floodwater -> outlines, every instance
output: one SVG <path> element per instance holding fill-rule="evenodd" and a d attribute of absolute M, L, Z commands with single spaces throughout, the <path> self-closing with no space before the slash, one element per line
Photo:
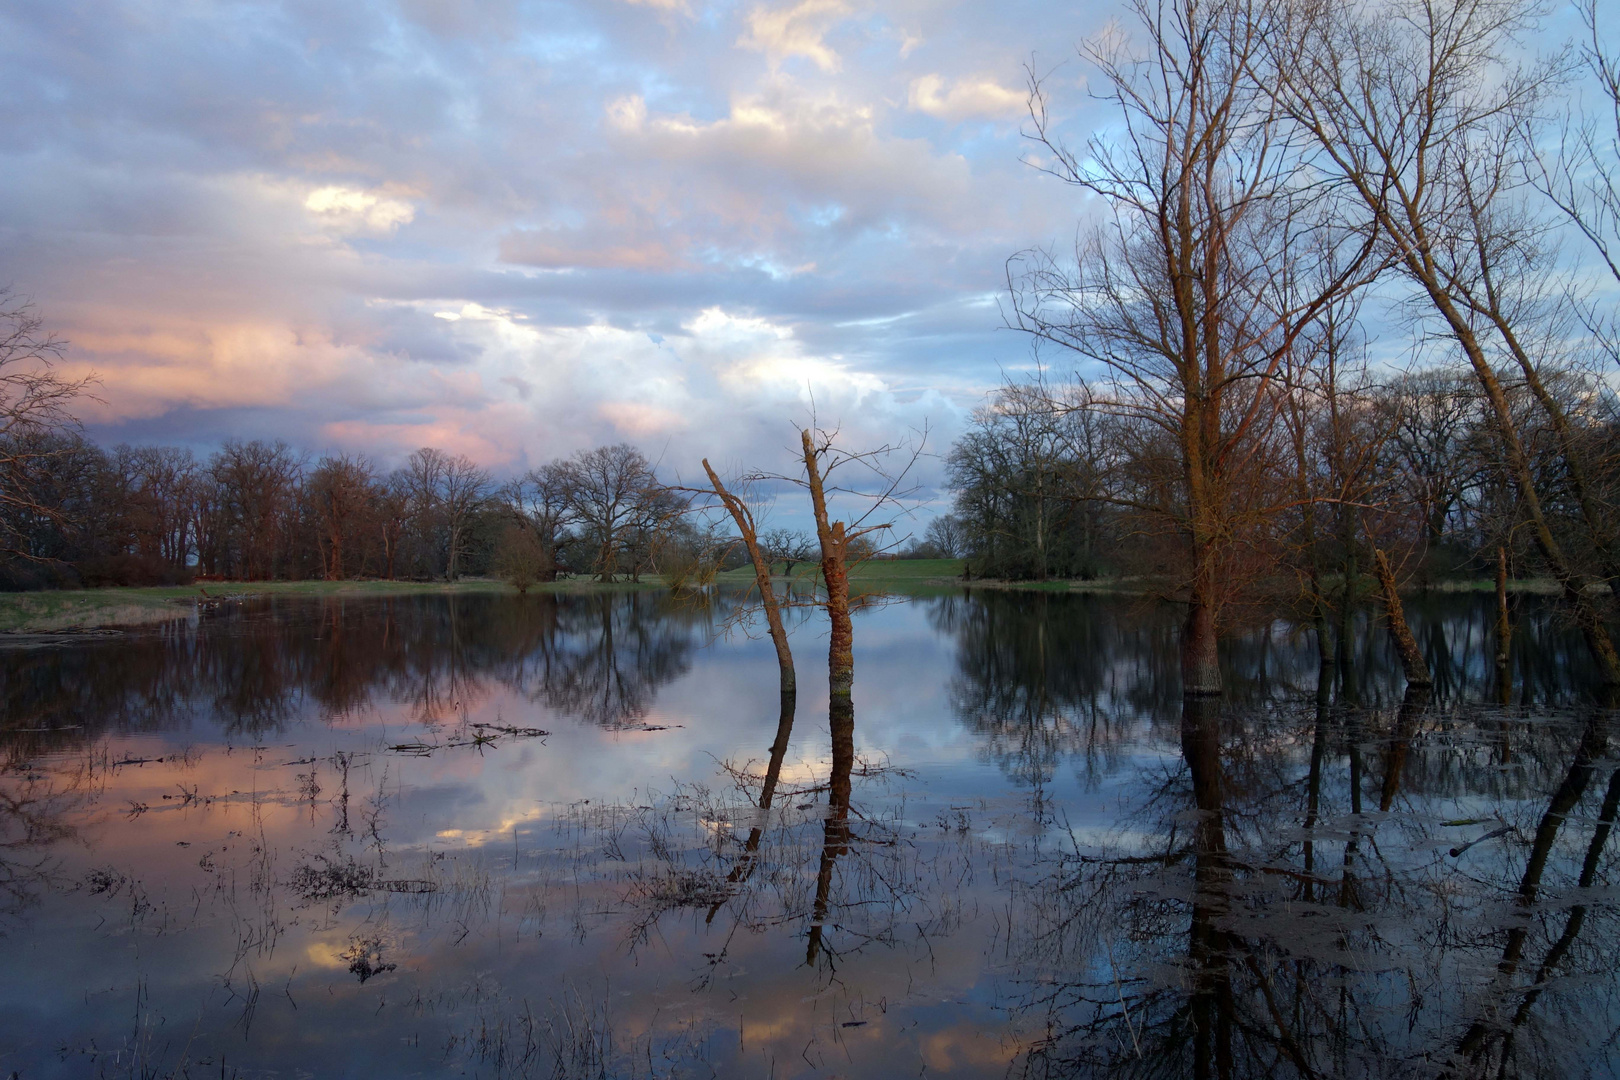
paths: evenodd
<path fill-rule="evenodd" d="M 1614 820 L 1620 796 L 1612 713 L 1598 706 L 1580 644 L 1553 609 L 1526 601 L 1519 615 L 1511 686 L 1499 685 L 1487 597 L 1433 596 L 1408 610 L 1437 678 L 1432 696 L 1404 700 L 1398 666 L 1376 623 L 1359 620 L 1341 662 L 1321 678 L 1313 638 L 1282 622 L 1250 628 L 1227 648 L 1227 698 L 1184 706 L 1176 682 L 1175 611 L 1131 600 L 978 592 L 877 602 L 856 616 L 854 714 L 827 708 L 824 619 L 801 608 L 793 628 L 801 691 L 790 709 L 779 700 L 773 652 L 732 596 L 677 601 L 661 594 L 251 601 L 122 637 L 0 650 L 0 1077 L 393 1077 L 1610 1076 L 1620 1066 Z"/>

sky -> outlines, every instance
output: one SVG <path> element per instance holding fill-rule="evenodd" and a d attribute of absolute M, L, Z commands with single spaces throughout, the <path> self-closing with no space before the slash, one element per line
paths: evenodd
<path fill-rule="evenodd" d="M 307 453 L 362 452 L 389 468 L 418 446 L 445 447 L 504 475 L 591 446 L 627 440 L 688 479 L 705 455 L 723 469 L 787 469 L 796 428 L 814 417 L 855 448 L 900 439 L 927 426 L 929 449 L 942 454 L 987 393 L 1032 360 L 1028 341 L 1004 326 L 1005 260 L 1026 247 L 1072 242 L 1080 198 L 1024 162 L 1025 64 L 1050 71 L 1059 103 L 1088 108 L 1076 46 L 1117 12 L 1107 3 L 794 0 L 707 3 L 702 0 L 371 0 L 210 3 L 193 0 L 11 0 L 0 8 L 0 91 L 9 121 L 0 129 L 0 282 L 31 298 L 51 329 L 69 341 L 68 369 L 99 376 L 98 399 L 79 410 L 98 442 L 181 443 L 205 451 L 227 438 L 282 438 Z M 938 482 L 938 459 L 924 460 L 920 479 Z"/>

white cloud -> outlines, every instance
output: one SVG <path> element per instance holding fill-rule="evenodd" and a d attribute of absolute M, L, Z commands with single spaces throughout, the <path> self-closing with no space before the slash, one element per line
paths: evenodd
<path fill-rule="evenodd" d="M 824 72 L 838 72 L 842 66 L 841 58 L 824 41 L 826 34 L 853 11 L 844 0 L 800 0 L 796 4 L 780 8 L 755 7 L 748 16 L 748 31 L 737 41 L 740 46 L 765 52 L 774 64 L 793 56 L 801 56 L 810 60 Z"/>
<path fill-rule="evenodd" d="M 992 117 L 1017 115 L 1027 107 L 1027 94 L 1008 89 L 987 77 L 961 79 L 947 89 L 945 79 L 937 74 L 928 74 L 913 80 L 909 87 L 908 104 L 911 109 L 942 119 L 959 120 L 971 117 Z"/>
<path fill-rule="evenodd" d="M 365 232 L 387 234 L 414 220 L 416 210 L 412 204 L 403 200 L 362 190 L 338 186 L 327 186 L 313 189 L 302 203 L 322 224 L 341 232 Z"/>
<path fill-rule="evenodd" d="M 51 323 L 74 343 L 74 362 L 103 372 L 106 407 L 87 414 L 97 437 L 141 441 L 271 435 L 319 451 L 317 438 L 389 459 L 424 443 L 462 450 L 497 468 L 626 437 L 678 464 L 702 453 L 764 461 L 811 406 L 861 440 L 881 442 L 930 416 L 939 430 L 1024 353 L 994 309 L 967 301 L 997 287 L 1005 255 L 1069 227 L 1070 194 L 1020 165 L 1015 131 L 918 123 L 902 110 L 945 117 L 1008 115 L 1022 100 L 982 73 L 1007 73 L 1031 46 L 1027 27 L 990 8 L 911 1 L 882 10 L 857 0 L 752 0 L 740 5 L 683 0 L 560 0 L 543 11 L 499 0 L 288 8 L 285 35 L 252 34 L 248 8 L 186 5 L 184 24 L 118 19 L 132 0 L 88 0 L 108 16 L 59 34 L 25 4 L 17 17 L 42 33 L 11 93 L 66 80 L 71 91 L 20 109 L 37 118 L 0 157 L 0 233 Z"/>

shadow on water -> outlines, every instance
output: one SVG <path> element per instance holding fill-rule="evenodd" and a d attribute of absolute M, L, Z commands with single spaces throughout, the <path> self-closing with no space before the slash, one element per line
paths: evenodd
<path fill-rule="evenodd" d="M 1518 610 L 1505 699 L 1486 598 L 1447 596 L 1416 600 L 1408 613 L 1436 678 L 1432 691 L 1408 694 L 1381 626 L 1363 616 L 1326 668 L 1308 631 L 1279 620 L 1232 637 L 1222 657 L 1229 694 L 1221 701 L 1180 697 L 1176 612 L 1112 599 L 978 592 L 873 607 L 857 621 L 858 699 L 775 693 L 776 664 L 764 642 L 726 633 L 745 621 L 738 595 L 675 602 L 658 594 L 269 601 L 196 622 L 70 647 L 7 650 L 0 672 L 0 933 L 33 943 L 0 959 L 1 1074 L 230 1075 L 352 1059 L 356 1076 L 450 1071 L 485 1076 L 831 1075 L 1329 1077 L 1609 1075 L 1620 1062 L 1614 823 L 1620 805 L 1613 704 L 1595 697 L 1580 641 L 1549 606 Z M 686 702 L 685 729 L 655 723 L 671 697 Z"/>

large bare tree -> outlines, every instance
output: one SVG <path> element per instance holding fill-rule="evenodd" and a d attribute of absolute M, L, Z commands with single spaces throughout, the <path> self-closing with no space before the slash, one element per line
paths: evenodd
<path fill-rule="evenodd" d="M 1100 199 L 1106 220 L 1083 234 L 1071 262 L 1044 251 L 1025 253 L 1008 265 L 1015 326 L 1091 361 L 1102 373 L 1082 406 L 1108 411 L 1155 435 L 1171 474 L 1156 477 L 1157 497 L 1129 499 L 1139 510 L 1168 517 L 1185 553 L 1182 669 L 1186 694 L 1213 694 L 1222 690 L 1216 645 L 1223 608 L 1231 598 L 1249 529 L 1276 513 L 1268 498 L 1257 498 L 1253 482 L 1270 471 L 1278 403 L 1276 382 L 1295 339 L 1333 297 L 1363 279 L 1369 244 L 1321 242 L 1334 228 L 1326 200 L 1269 93 L 1267 37 L 1277 29 L 1276 10 L 1262 0 L 1134 0 L 1130 8 L 1141 45 L 1115 32 L 1084 47 L 1120 123 L 1076 151 L 1057 135 L 1040 80 L 1033 81 L 1031 112 L 1042 168 Z M 1339 261 L 1334 273 L 1309 273 L 1291 265 L 1332 252 Z M 1309 296 L 1287 285 L 1314 280 Z"/>
<path fill-rule="evenodd" d="M 320 557 L 323 576 L 328 580 L 343 580 L 358 570 L 363 537 L 369 535 L 376 498 L 375 472 L 370 462 L 362 456 L 339 454 L 322 458 L 304 481 L 304 493 L 309 512 L 314 519 L 316 548 Z"/>
<path fill-rule="evenodd" d="M 632 531 L 645 526 L 647 504 L 658 486 L 651 464 L 642 452 L 626 443 L 577 453 L 566 462 L 570 500 L 575 518 L 586 530 L 588 540 L 596 545 L 595 572 L 601 581 L 612 582 L 619 569 L 620 558 Z"/>

